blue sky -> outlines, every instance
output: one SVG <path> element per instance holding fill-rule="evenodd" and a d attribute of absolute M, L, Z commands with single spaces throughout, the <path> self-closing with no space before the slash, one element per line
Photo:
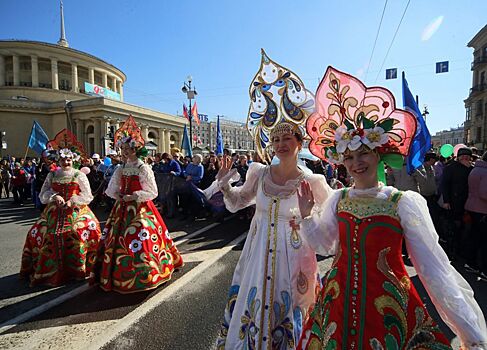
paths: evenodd
<path fill-rule="evenodd" d="M 235 120 L 245 121 L 249 106 L 248 87 L 260 64 L 260 47 L 264 48 L 272 59 L 297 73 L 313 92 L 329 64 L 364 79 L 385 0 L 326 1 L 311 0 L 307 1 L 275 0 L 264 1 L 122 0 L 85 1 L 65 0 L 64 5 L 67 38 L 71 47 L 94 55 L 120 68 L 128 77 L 125 87 L 125 102 L 174 114 L 181 111 L 185 96 L 180 89 L 186 77 L 191 75 L 198 92 L 198 111 L 213 117 L 219 114 Z M 380 74 L 379 70 L 408 0 L 389 0 L 376 47 L 365 81 L 366 85 L 381 85 L 393 90 L 398 105 L 402 106 L 401 79 L 385 81 L 385 68 L 398 67 L 398 78 L 404 69 L 412 93 L 420 96 L 420 109 L 426 103 L 430 112 L 427 122 L 431 133 L 461 124 L 465 117 L 464 101 L 471 86 L 472 74 L 470 68 L 473 50 L 465 46 L 486 23 L 487 0 L 443 1 L 412 0 Z M 22 39 L 56 43 L 59 38 L 59 0 L 0 0 L 0 39 Z M 450 73 L 435 75 L 435 62 L 450 60 Z M 430 32 L 429 39 L 424 30 L 434 22 L 438 30 Z"/>

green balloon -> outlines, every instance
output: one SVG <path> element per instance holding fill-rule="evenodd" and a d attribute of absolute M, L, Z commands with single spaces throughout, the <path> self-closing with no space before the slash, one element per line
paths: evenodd
<path fill-rule="evenodd" d="M 440 149 L 440 153 L 444 158 L 448 158 L 449 157 L 453 154 L 454 146 L 453 146 L 450 144 L 443 144 Z"/>
<path fill-rule="evenodd" d="M 396 169 L 400 169 L 402 168 L 404 163 L 404 159 L 402 155 L 398 154 L 384 154 L 381 156 L 381 160 L 386 163 L 389 167 Z"/>

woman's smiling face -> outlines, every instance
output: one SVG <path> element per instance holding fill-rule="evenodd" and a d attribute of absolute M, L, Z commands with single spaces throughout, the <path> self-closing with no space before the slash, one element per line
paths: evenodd
<path fill-rule="evenodd" d="M 376 185 L 377 181 L 377 169 L 379 161 L 379 157 L 377 153 L 372 151 L 367 146 L 363 146 L 354 151 L 347 151 L 344 155 L 343 163 L 350 175 L 354 178 L 356 187 L 359 188 L 368 188 Z"/>
<path fill-rule="evenodd" d="M 298 141 L 297 136 L 290 134 L 285 134 L 281 135 L 275 136 L 272 139 L 272 145 L 276 155 L 281 161 L 287 158 L 291 158 L 296 159 L 302 145 L 302 142 Z"/>

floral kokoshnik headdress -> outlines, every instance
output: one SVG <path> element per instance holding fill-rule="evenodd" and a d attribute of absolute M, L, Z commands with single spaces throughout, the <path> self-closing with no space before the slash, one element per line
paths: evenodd
<path fill-rule="evenodd" d="M 270 160 L 270 156 L 266 150 L 270 143 L 273 136 L 292 133 L 299 133 L 304 137 L 306 136 L 305 127 L 306 120 L 314 108 L 314 95 L 305 88 L 303 82 L 295 73 L 271 60 L 262 49 L 262 56 L 260 68 L 252 81 L 249 91 L 251 101 L 248 114 L 247 127 L 254 140 L 256 150 L 263 160 Z"/>
<path fill-rule="evenodd" d="M 307 122 L 307 130 L 311 140 L 309 146 L 311 152 L 315 155 L 332 163 L 342 163 L 343 155 L 347 150 L 354 151 L 364 145 L 380 154 L 383 161 L 394 167 L 402 166 L 402 157 L 407 156 L 416 131 L 416 118 L 409 112 L 396 108 L 394 97 L 390 91 L 381 87 L 372 87 L 368 88 L 357 78 L 337 70 L 329 66 L 318 88 L 316 96 L 316 110 L 309 118 Z"/>
<path fill-rule="evenodd" d="M 86 153 L 83 144 L 78 141 L 76 137 L 72 132 L 67 129 L 63 129 L 56 135 L 54 139 L 49 141 L 46 146 L 46 149 L 43 155 L 49 157 L 54 154 L 57 161 L 63 158 L 71 158 L 75 164 L 75 167 L 79 167 L 82 159 L 86 159 Z"/>
<path fill-rule="evenodd" d="M 115 147 L 120 148 L 122 144 L 129 143 L 130 147 L 136 150 L 138 156 L 147 156 L 147 150 L 144 146 L 146 141 L 142 137 L 140 128 L 137 125 L 132 115 L 129 116 L 122 126 L 115 132 L 114 139 Z"/>

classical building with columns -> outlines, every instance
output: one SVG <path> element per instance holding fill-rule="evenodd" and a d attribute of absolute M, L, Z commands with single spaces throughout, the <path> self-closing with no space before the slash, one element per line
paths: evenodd
<path fill-rule="evenodd" d="M 469 91 L 469 96 L 464 101 L 466 110 L 465 129 L 465 143 L 469 146 L 474 146 L 480 150 L 487 150 L 487 24 L 471 39 L 467 46 L 474 49 L 473 54 L 473 59 L 471 64 L 472 76 L 472 86 Z"/>
<path fill-rule="evenodd" d="M 62 35 L 58 44 L 31 41 L 9 40 L 0 40 L 0 132 L 5 134 L 1 139 L 8 147 L 2 150 L 2 155 L 24 156 L 33 122 L 38 121 L 50 139 L 63 128 L 69 128 L 85 145 L 88 153 L 104 153 L 109 146 L 108 134 L 111 126 L 117 128 L 131 113 L 141 127 L 151 153 L 169 151 L 170 148 L 181 144 L 183 129 L 186 122 L 184 118 L 125 103 L 123 96 L 123 86 L 127 76 L 118 68 L 90 54 L 69 48 L 62 29 Z M 36 156 L 30 149 L 27 156 Z"/>

